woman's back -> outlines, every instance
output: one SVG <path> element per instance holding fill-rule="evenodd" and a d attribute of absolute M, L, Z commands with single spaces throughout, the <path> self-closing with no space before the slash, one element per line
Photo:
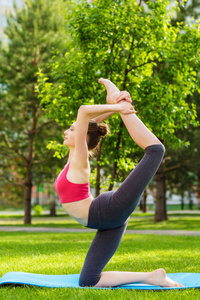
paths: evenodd
<path fill-rule="evenodd" d="M 90 176 L 90 167 L 88 161 L 88 167 L 86 168 L 77 167 L 76 161 L 72 160 L 72 161 L 68 163 L 60 173 L 57 178 L 55 182 L 55 188 L 63 207 L 67 212 L 69 214 L 79 222 L 85 226 L 87 225 L 88 215 L 89 208 L 93 198 L 90 192 L 89 178 Z"/>

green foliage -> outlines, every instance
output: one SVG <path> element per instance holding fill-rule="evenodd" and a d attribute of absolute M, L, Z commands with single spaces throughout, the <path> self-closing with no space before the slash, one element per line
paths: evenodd
<path fill-rule="evenodd" d="M 138 114 L 148 127 L 167 145 L 172 145 L 177 148 L 186 141 L 180 139 L 176 131 L 188 125 L 197 126 L 195 103 L 188 104 L 186 100 L 188 95 L 199 89 L 197 75 L 200 64 L 199 56 L 200 38 L 200 28 L 199 24 L 191 26 L 180 23 L 176 28 L 171 25 L 171 14 L 167 8 L 168 2 L 158 1 L 152 2 L 148 0 L 149 10 L 145 12 L 142 7 L 137 5 L 137 1 L 119 1 L 107 0 L 100 1 L 96 0 L 91 3 L 84 1 L 78 4 L 75 11 L 67 16 L 68 29 L 72 37 L 71 47 L 62 58 L 55 55 L 51 70 L 51 78 L 41 73 L 38 86 L 43 107 L 57 122 L 70 123 L 75 120 L 77 111 L 80 105 L 105 103 L 105 90 L 96 82 L 100 76 L 111 79 L 121 90 L 125 89 L 129 91 Z M 116 115 L 108 121 L 111 126 L 111 135 L 104 141 L 101 159 L 105 167 L 106 163 L 105 156 L 110 161 L 117 161 L 119 169 L 123 169 L 127 162 L 127 158 L 132 158 L 132 143 L 126 131 L 120 127 L 121 119 Z M 120 138 L 120 148 L 115 149 Z M 123 133 L 119 139 L 119 132 Z"/>
<path fill-rule="evenodd" d="M 59 144 L 55 141 L 50 141 L 48 145 L 47 144 L 47 149 L 52 150 L 54 150 L 54 154 L 53 156 L 58 158 L 60 159 L 61 157 L 65 157 L 67 155 L 68 151 L 68 149 L 66 148 L 67 147 L 61 144 Z"/>
<path fill-rule="evenodd" d="M 199 178 L 200 162 L 199 153 L 200 149 L 199 140 L 199 126 L 196 128 L 186 125 L 183 129 L 178 131 L 177 133 L 181 139 L 188 140 L 189 145 L 183 147 L 177 151 L 169 147 L 166 156 L 171 158 L 166 161 L 165 168 L 165 175 L 168 187 L 169 190 L 184 194 L 185 191 L 197 192 L 199 183 L 198 182 Z M 190 103 L 195 101 L 198 115 L 198 122 L 200 119 L 200 94 L 196 92 L 194 95 L 188 97 L 187 101 Z M 197 193 L 196 195 L 197 199 L 199 196 Z"/>
<path fill-rule="evenodd" d="M 65 36 L 63 12 L 65 7 L 61 0 L 52 1 L 42 0 L 26 0 L 24 6 L 20 10 L 15 5 L 15 16 L 11 14 L 8 18 L 8 24 L 5 30 L 8 42 L 0 45 L 0 83 L 2 87 L 0 91 L 1 105 L 0 110 L 1 118 L 0 130 L 4 140 L 0 142 L 0 159 L 5 171 L 4 176 L 12 181 L 16 183 L 18 176 L 21 180 L 21 187 L 23 194 L 27 186 L 31 188 L 32 184 L 52 177 L 52 164 L 55 163 L 52 157 L 52 152 L 46 149 L 47 142 L 55 137 L 59 140 L 61 127 L 57 125 L 54 121 L 49 121 L 42 111 L 36 90 L 38 68 L 42 68 L 49 76 L 49 63 L 53 55 L 53 51 L 58 48 L 61 52 L 65 47 Z M 1 187 L 5 190 L 6 184 Z"/>
<path fill-rule="evenodd" d="M 43 213 L 43 208 L 39 205 L 35 205 L 33 208 L 35 216 L 36 215 L 42 215 Z"/>
<path fill-rule="evenodd" d="M 168 147 L 166 155 L 168 158 L 165 164 L 165 176 L 167 184 L 167 189 L 177 193 L 177 192 L 183 195 L 186 191 L 195 192 L 198 199 L 199 197 L 199 175 L 200 165 L 199 152 L 200 150 L 199 145 L 200 133 L 199 129 L 200 111 L 200 93 L 199 95 L 200 77 L 199 69 L 198 67 L 197 72 L 192 70 L 191 75 L 197 78 L 198 82 L 196 92 L 192 88 L 192 92 L 188 94 L 187 98 L 187 102 L 190 106 L 194 104 L 196 107 L 197 115 L 198 127 L 194 127 L 189 124 L 190 123 L 186 124 L 176 132 L 177 136 L 182 140 L 188 140 L 187 145 L 183 146 L 179 151 L 175 151 L 172 147 Z M 194 24 L 199 24 L 200 11 L 196 8 L 200 8 L 200 4 L 199 1 L 194 0 L 184 6 L 180 3 L 182 2 L 176 3 L 176 13 L 173 17 L 172 24 L 177 27 L 180 22 L 188 26 L 192 26 L 193 30 L 196 31 Z M 193 38 L 189 38 L 189 48 L 196 48 L 196 42 L 193 42 Z M 191 62 L 193 61 L 198 64 L 199 58 L 199 53 L 197 48 L 197 57 L 191 58 Z M 182 44 L 184 48 L 188 42 L 185 38 Z M 190 80 L 190 77 L 187 78 Z"/>
<path fill-rule="evenodd" d="M 84 103 L 100 103 L 104 102 L 104 93 L 102 93 L 102 87 L 98 87 L 97 79 L 102 76 L 111 78 L 120 88 L 129 90 L 131 94 L 138 112 L 147 124 L 164 140 L 169 143 L 176 140 L 175 130 L 189 123 L 195 124 L 196 111 L 194 106 L 189 107 L 185 100 L 187 95 L 193 93 L 197 88 L 196 72 L 199 65 L 198 51 L 200 40 L 199 26 L 194 27 L 186 26 L 179 28 L 173 28 L 170 24 L 170 18 L 165 4 L 161 1 L 156 1 L 156 4 L 151 4 L 151 13 L 145 14 L 135 1 L 125 1 L 120 4 L 116 1 L 95 1 L 90 6 L 86 1 L 80 4 L 69 20 L 73 38 L 73 47 L 62 59 L 57 58 L 52 66 L 52 75 L 57 80 L 57 84 L 53 85 L 45 77 L 46 85 L 43 81 L 42 101 L 51 116 L 54 115 L 55 120 L 62 120 L 67 117 L 74 120 L 78 106 Z M 180 34 L 180 29 L 185 32 Z"/>

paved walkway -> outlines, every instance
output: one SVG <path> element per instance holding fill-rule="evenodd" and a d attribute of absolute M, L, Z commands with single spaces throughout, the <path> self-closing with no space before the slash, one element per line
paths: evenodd
<path fill-rule="evenodd" d="M 26 226 L 28 227 L 20 226 L 0 226 L 0 233 L 1 231 L 8 232 L 40 232 L 67 233 L 76 233 L 95 232 L 96 230 L 85 228 L 66 228 L 44 227 L 32 227 Z M 185 236 L 200 236 L 200 231 L 178 230 L 126 230 L 126 234 L 143 234 L 164 235 Z M 186 210 L 182 211 L 178 210 L 179 211 L 168 211 L 168 215 L 173 214 L 179 214 L 181 218 L 182 213 L 183 214 L 199 214 L 200 212 L 199 210 Z M 0 216 L 8 213 L 7 211 L 0 211 Z M 66 219 L 66 216 L 62 217 L 62 213 L 58 220 L 62 219 Z M 38 217 L 40 218 L 35 218 L 35 220 L 38 219 L 43 219 L 43 216 Z M 134 214 L 133 218 L 138 218 L 142 216 L 135 216 Z M 19 211 L 23 216 L 24 212 L 23 211 Z M 9 212 L 10 215 L 11 213 L 15 214 L 17 213 L 15 212 Z M 49 211 L 45 211 L 46 214 L 49 214 Z M 49 222 L 52 218 L 48 218 Z M 137 214 L 141 213 L 139 210 Z M 20 213 L 18 212 L 17 212 L 18 215 Z M 148 216 L 145 217 L 148 218 Z"/>
<path fill-rule="evenodd" d="M 89 229 L 85 228 L 85 229 L 65 228 L 59 228 L 35 227 L 31 227 L 11 226 L 0 226 L 0 231 L 9 232 L 44 232 L 49 233 L 47 232 L 60 233 L 79 233 L 94 232 L 97 230 Z M 162 235 L 183 236 L 200 236 L 200 231 L 177 230 L 126 230 L 126 234 L 143 234 Z"/>
<path fill-rule="evenodd" d="M 168 215 L 173 214 L 192 214 L 190 215 L 196 214 L 200 214 L 200 210 L 168 210 L 167 213 Z M 12 211 L 6 210 L 2 210 L 4 211 L 0 211 L 0 216 L 7 215 L 24 215 L 24 211 L 22 210 L 15 211 L 17 210 Z M 61 215 L 66 215 L 66 213 L 63 209 L 63 211 L 59 211 L 57 214 L 60 216 Z M 136 210 L 135 212 L 134 210 L 134 216 L 142 213 L 140 210 Z M 45 215 L 49 215 L 49 210 L 44 210 L 43 213 Z M 156 212 L 152 210 L 153 211 L 147 211 L 148 214 L 153 214 Z M 41 216 L 42 218 L 42 215 Z"/>

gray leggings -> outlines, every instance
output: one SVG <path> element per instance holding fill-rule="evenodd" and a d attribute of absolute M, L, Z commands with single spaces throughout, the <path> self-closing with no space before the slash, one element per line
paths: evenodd
<path fill-rule="evenodd" d="M 102 270 L 117 250 L 128 223 L 128 219 L 130 215 L 136 207 L 145 189 L 155 174 L 162 160 L 165 150 L 162 144 L 148 146 L 145 150 L 145 154 L 139 163 L 115 192 L 112 191 L 103 193 L 93 200 L 89 210 L 89 215 L 87 227 L 97 229 L 98 230 L 88 252 L 80 275 L 79 284 L 81 286 L 93 286 L 97 284 L 101 276 Z"/>

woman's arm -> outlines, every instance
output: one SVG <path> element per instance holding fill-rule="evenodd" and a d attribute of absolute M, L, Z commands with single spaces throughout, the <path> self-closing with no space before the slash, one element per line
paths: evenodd
<path fill-rule="evenodd" d="M 98 116 L 92 119 L 98 123 L 100 123 L 107 119 L 115 113 L 116 112 L 109 112 L 111 113 L 106 113 Z"/>
<path fill-rule="evenodd" d="M 79 108 L 78 115 L 80 114 L 84 115 L 85 118 L 89 119 L 89 120 L 104 114 L 107 113 L 112 113 L 119 112 L 123 114 L 129 114 L 134 113 L 136 112 L 132 105 L 126 101 L 123 101 L 123 102 L 115 104 L 96 105 L 83 105 Z"/>
<path fill-rule="evenodd" d="M 130 114 L 135 113 L 135 111 L 133 107 L 130 103 L 126 102 L 121 102 L 123 103 L 116 104 L 94 105 L 83 105 L 79 108 L 77 118 L 75 132 L 75 149 L 74 156 L 76 163 L 83 167 L 87 165 L 88 161 L 88 149 L 86 140 L 87 138 L 88 125 L 90 120 L 104 114 L 118 112 L 125 114 Z"/>
<path fill-rule="evenodd" d="M 92 119 L 95 120 L 97 123 L 101 123 L 102 122 L 114 114 L 116 112 L 109 112 L 111 113 L 106 113 L 98 116 Z M 123 92 L 119 92 L 120 99 L 129 102 L 127 103 L 132 103 L 132 100 L 129 93 L 126 91 L 121 91 Z M 123 94 L 123 99 L 122 97 Z M 112 103 L 107 103 L 110 104 Z"/>

